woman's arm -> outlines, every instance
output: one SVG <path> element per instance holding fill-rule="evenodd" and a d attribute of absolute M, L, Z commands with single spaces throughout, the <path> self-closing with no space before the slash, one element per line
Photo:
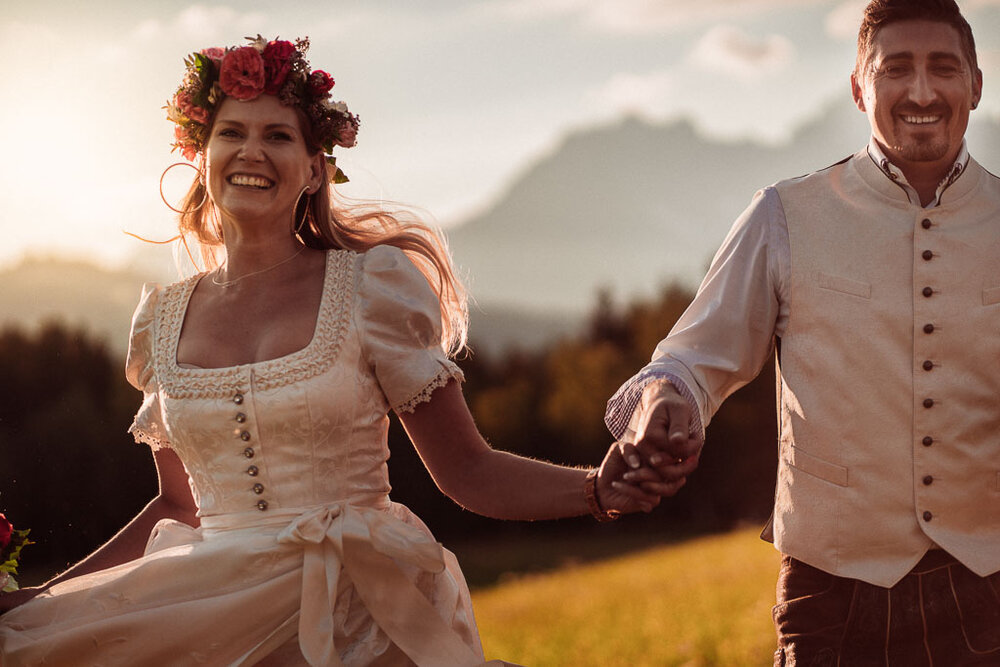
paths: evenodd
<path fill-rule="evenodd" d="M 165 518 L 172 518 L 194 526 L 200 524 L 196 514 L 197 509 L 189 487 L 187 473 L 173 449 L 164 448 L 153 452 L 159 479 L 159 494 L 121 530 L 106 543 L 83 560 L 41 586 L 25 588 L 11 593 L 0 595 L 0 614 L 20 605 L 54 585 L 68 579 L 112 567 L 142 556 L 152 530 L 157 522 Z"/>
<path fill-rule="evenodd" d="M 478 432 L 457 382 L 453 380 L 443 387 L 435 390 L 430 401 L 418 405 L 413 412 L 399 415 L 402 423 L 438 487 L 461 506 L 477 513 L 495 518 L 524 520 L 560 518 L 590 513 L 584 495 L 584 483 L 588 470 L 561 466 L 492 449 Z M 649 511 L 659 503 L 659 495 L 673 495 L 683 482 L 654 482 L 651 476 L 643 490 L 619 480 L 628 469 L 618 447 L 612 446 L 597 477 L 597 498 L 603 510 L 617 509 L 622 512 Z"/>

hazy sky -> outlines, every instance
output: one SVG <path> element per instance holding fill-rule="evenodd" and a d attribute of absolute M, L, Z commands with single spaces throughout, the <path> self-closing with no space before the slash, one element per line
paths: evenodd
<path fill-rule="evenodd" d="M 168 150 L 173 131 L 161 108 L 180 82 L 185 54 L 204 47 L 242 44 L 244 35 L 311 37 L 309 60 L 336 78 L 334 94 L 363 119 L 358 147 L 342 153 L 341 164 L 353 180 L 347 194 L 399 200 L 422 206 L 446 226 L 457 223 L 498 195 L 512 176 L 574 129 L 609 122 L 633 112 L 657 121 L 687 116 L 708 136 L 778 141 L 837 96 L 847 96 L 857 26 L 865 0 L 343 0 L 206 2 L 110 0 L 88 3 L 5 0 L 0 23 L 4 68 L 0 83 L 0 141 L 6 157 L 0 163 L 0 266 L 26 253 L 80 254 L 113 263 L 126 260 L 141 244 L 122 234 L 123 229 L 158 239 L 173 235 L 173 218 L 158 197 L 157 183 L 163 168 L 180 158 Z M 967 0 L 960 2 L 975 31 L 986 84 L 980 114 L 1000 114 L 1000 0 Z M 601 173 L 601 155 L 593 155 L 595 174 Z"/>

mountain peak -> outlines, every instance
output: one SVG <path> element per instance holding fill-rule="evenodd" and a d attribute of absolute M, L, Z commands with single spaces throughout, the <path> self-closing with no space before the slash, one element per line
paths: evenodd
<path fill-rule="evenodd" d="M 756 190 L 779 180 L 824 168 L 863 147 L 870 136 L 866 119 L 849 100 L 842 100 L 800 127 L 786 144 L 762 145 L 748 141 L 730 142 L 704 137 L 689 120 L 681 119 L 658 125 L 632 115 L 599 127 L 581 129 L 566 136 L 556 149 L 528 166 L 491 208 L 448 233 L 456 262 L 470 278 L 470 289 L 481 304 L 516 304 L 537 310 L 581 313 L 590 307 L 598 290 L 605 287 L 623 298 L 649 297 L 664 283 L 676 280 L 690 286 L 697 284 L 732 223 L 749 202 Z M 984 166 L 1000 165 L 1000 122 L 985 116 L 969 127 L 969 148 Z"/>

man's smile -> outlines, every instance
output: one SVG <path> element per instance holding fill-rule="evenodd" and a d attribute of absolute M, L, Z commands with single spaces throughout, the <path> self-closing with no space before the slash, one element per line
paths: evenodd
<path fill-rule="evenodd" d="M 905 123 L 918 125 L 935 123 L 941 120 L 943 116 L 939 114 L 931 115 L 917 115 L 903 114 L 901 117 Z"/>

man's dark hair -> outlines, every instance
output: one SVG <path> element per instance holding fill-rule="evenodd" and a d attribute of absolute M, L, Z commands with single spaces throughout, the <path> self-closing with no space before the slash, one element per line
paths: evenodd
<path fill-rule="evenodd" d="M 871 58 L 875 37 L 881 29 L 892 23 L 910 20 L 923 20 L 941 22 L 951 26 L 958 32 L 968 62 L 974 76 L 978 68 L 974 38 L 971 28 L 954 0 L 872 0 L 866 8 L 859 32 L 855 76 L 862 76 Z"/>

